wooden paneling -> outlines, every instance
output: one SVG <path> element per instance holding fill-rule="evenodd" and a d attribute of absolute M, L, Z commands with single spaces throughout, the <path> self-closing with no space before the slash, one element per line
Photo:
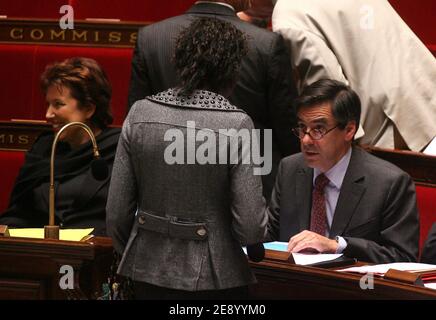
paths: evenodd
<path fill-rule="evenodd" d="M 338 272 L 331 269 L 324 269 L 307 266 L 302 266 L 291 264 L 278 258 L 274 251 L 266 250 L 266 257 L 264 261 L 257 263 L 249 262 L 256 276 L 258 283 L 250 288 L 251 296 L 256 299 L 333 299 L 354 299 L 358 300 L 367 299 L 436 299 L 436 290 L 426 288 L 391 280 L 387 280 L 378 277 L 374 277 L 374 284 L 372 289 L 362 289 L 360 285 L 362 275 Z"/>
<path fill-rule="evenodd" d="M 102 285 L 108 277 L 113 255 L 112 243 L 110 238 L 95 237 L 85 242 L 61 241 L 57 240 L 35 239 L 0 237 L 0 299 L 66 299 L 70 298 L 85 299 L 95 299 L 102 295 Z M 62 265 L 70 265 L 74 270 L 74 288 L 70 290 L 61 290 L 59 283 L 61 275 L 60 270 Z"/>
<path fill-rule="evenodd" d="M 363 148 L 370 153 L 378 157 L 394 164 L 410 175 L 413 179 L 416 182 L 423 185 L 436 185 L 436 156 L 429 155 L 422 153 L 403 150 L 399 150 L 385 149 L 367 146 Z"/>
<path fill-rule="evenodd" d="M 51 131 L 51 126 L 44 122 L 30 121 L 0 121 L 0 150 L 12 150 L 27 151 L 32 145 L 39 135 L 44 132 Z"/>
<path fill-rule="evenodd" d="M 138 28 L 150 24 L 146 22 L 141 23 L 129 22 L 103 21 L 90 21 L 78 20 L 74 22 L 74 29 L 61 29 L 58 20 L 50 19 L 0 19 L 0 43 L 21 44 L 67 45 L 78 46 L 113 47 L 129 48 L 135 46 L 137 35 Z"/>

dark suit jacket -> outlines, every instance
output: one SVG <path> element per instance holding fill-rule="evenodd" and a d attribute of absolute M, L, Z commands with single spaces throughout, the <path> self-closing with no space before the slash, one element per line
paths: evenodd
<path fill-rule="evenodd" d="M 415 187 L 409 175 L 390 163 L 375 157 L 358 148 L 353 148 L 349 165 L 343 181 L 330 232 L 330 238 L 337 236 L 343 236 L 348 244 L 344 251 L 345 255 L 369 262 L 384 263 L 399 261 L 416 261 L 418 253 L 419 231 L 419 221 L 416 203 Z M 313 169 L 306 166 L 302 153 L 285 158 L 281 161 L 277 178 L 270 205 L 270 231 L 269 240 L 289 241 L 290 237 L 304 230 L 309 230 L 310 225 L 311 200 L 313 184 Z"/>
<path fill-rule="evenodd" d="M 292 76 L 292 71 L 289 59 L 289 53 L 282 36 L 240 20 L 232 9 L 218 4 L 198 4 L 193 6 L 184 14 L 145 27 L 140 30 L 132 61 L 132 70 L 129 94 L 129 109 L 136 100 L 142 99 L 149 95 L 157 93 L 179 84 L 172 62 L 176 38 L 181 29 L 188 26 L 192 19 L 199 17 L 215 17 L 230 22 L 248 36 L 249 53 L 243 61 L 239 80 L 229 100 L 234 105 L 244 110 L 251 117 L 256 128 L 262 129 L 266 128 L 273 129 L 273 168 L 269 178 L 263 180 L 265 190 L 264 195 L 269 198 L 273 185 L 278 164 L 281 158 L 299 151 L 299 144 L 297 138 L 291 134 L 291 129 L 294 125 L 295 115 L 292 104 L 297 92 Z"/>
<path fill-rule="evenodd" d="M 436 223 L 434 223 L 429 233 L 422 252 L 421 261 L 423 263 L 436 264 Z"/>

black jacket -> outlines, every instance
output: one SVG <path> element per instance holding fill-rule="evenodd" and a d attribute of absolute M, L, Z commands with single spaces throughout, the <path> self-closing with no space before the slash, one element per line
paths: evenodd
<path fill-rule="evenodd" d="M 68 144 L 60 142 L 57 147 L 55 160 L 56 224 L 66 228 L 74 228 L 95 227 L 93 235 L 105 235 L 105 208 L 110 179 L 110 175 L 100 182 L 93 177 L 90 167 L 93 159 L 92 145 L 90 141 L 77 149 L 71 150 Z M 9 207 L 0 218 L 0 223 L 13 227 L 42 227 L 48 224 L 49 212 L 49 200 L 50 159 L 52 143 L 54 138 L 53 133 L 41 135 L 27 153 L 25 162 L 20 171 L 11 194 Z M 109 167 L 109 172 L 111 172 L 116 149 L 120 132 L 119 128 L 109 128 L 96 137 L 101 157 L 105 160 Z M 74 191 L 68 189 L 73 187 Z M 62 193 L 58 193 L 61 188 Z"/>
<path fill-rule="evenodd" d="M 436 264 L 436 223 L 434 223 L 429 233 L 428 234 L 427 239 L 423 248 L 422 254 L 421 257 L 421 262 L 423 263 Z"/>

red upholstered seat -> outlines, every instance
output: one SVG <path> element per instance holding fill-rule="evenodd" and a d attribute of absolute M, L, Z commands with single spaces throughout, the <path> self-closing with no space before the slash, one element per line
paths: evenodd
<path fill-rule="evenodd" d="M 70 4 L 73 6 L 76 19 L 97 18 L 104 18 L 108 19 L 113 18 L 128 21 L 143 21 L 150 22 L 159 21 L 172 16 L 178 15 L 187 10 L 196 0 L 161 0 L 157 1 L 145 0 L 134 0 L 112 1 L 109 6 L 107 0 L 94 0 L 90 1 L 78 0 L 70 0 Z"/>
<path fill-rule="evenodd" d="M 7 207 L 9 203 L 9 198 L 16 178 L 18 174 L 19 170 L 24 162 L 25 152 L 19 151 L 0 151 L 0 174 L 1 178 L 0 189 L 0 214 L 2 214 Z"/>
<path fill-rule="evenodd" d="M 62 15 L 58 12 L 62 5 L 70 3 L 68 0 L 31 0 L 33 1 L 25 0 L 0 0 L 0 15 L 6 15 L 10 18 L 58 18 Z"/>
<path fill-rule="evenodd" d="M 158 21 L 182 13 L 193 4 L 196 0 L 161 0 L 157 1 L 147 0 L 126 0 L 120 1 L 94 0 L 13 0 L 0 0 L 0 15 L 6 15 L 10 18 L 53 18 L 58 19 L 64 15 L 58 12 L 62 5 L 68 4 L 73 7 L 75 19 L 98 18 L 114 18 L 127 21 L 145 21 L 149 22 Z"/>
<path fill-rule="evenodd" d="M 32 99 L 35 90 L 39 89 L 33 85 L 35 83 L 34 76 L 34 59 L 36 46 L 32 45 L 16 45 L 0 44 L 0 67 L 2 71 L 2 75 L 0 95 L 0 120 L 9 120 L 12 118 L 24 118 L 28 119 L 32 117 Z"/>
<path fill-rule="evenodd" d="M 414 0 L 388 0 L 402 18 L 410 27 L 425 45 L 436 45 L 436 28 L 434 28 L 434 24 L 436 9 L 436 1 L 432 0 L 422 0 L 418 1 Z"/>
<path fill-rule="evenodd" d="M 417 185 L 416 188 L 417 198 L 417 202 L 420 218 L 420 248 L 422 248 L 430 228 L 435 221 L 436 223 L 436 186 L 429 186 Z"/>
<path fill-rule="evenodd" d="M 2 89 L 0 93 L 0 120 L 9 120 L 13 118 L 31 119 L 40 120 L 45 118 L 46 104 L 40 90 L 40 77 L 47 64 L 63 60 L 70 57 L 79 56 L 94 58 L 106 71 L 113 88 L 112 107 L 115 120 L 114 124 L 121 125 L 125 116 L 127 104 L 127 99 L 133 48 L 105 48 L 85 47 L 30 45 L 0 45 L 0 65 L 2 73 L 8 79 L 2 82 Z"/>

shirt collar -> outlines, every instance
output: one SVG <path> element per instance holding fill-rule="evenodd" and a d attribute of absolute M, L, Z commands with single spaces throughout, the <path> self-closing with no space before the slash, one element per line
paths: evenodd
<path fill-rule="evenodd" d="M 206 1 L 197 1 L 196 0 L 195 5 L 197 4 L 206 3 L 211 4 L 215 4 L 224 6 L 228 7 L 234 11 L 235 11 L 234 7 L 231 5 L 227 3 L 220 2 Z"/>
<path fill-rule="evenodd" d="M 350 147 L 346 154 L 334 165 L 331 169 L 324 173 L 326 177 L 330 180 L 329 185 L 333 185 L 335 187 L 340 190 L 351 158 L 352 148 Z M 313 183 L 315 183 L 315 180 L 318 175 L 322 173 L 321 172 L 318 168 L 314 168 L 314 172 Z"/>

